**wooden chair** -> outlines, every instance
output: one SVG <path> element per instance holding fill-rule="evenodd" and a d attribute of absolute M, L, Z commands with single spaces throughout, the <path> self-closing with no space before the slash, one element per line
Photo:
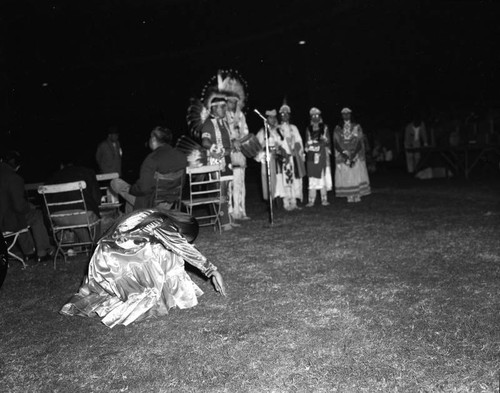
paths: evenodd
<path fill-rule="evenodd" d="M 221 188 L 221 172 L 219 164 L 218 165 L 204 166 L 196 168 L 187 168 L 189 196 L 189 198 L 182 200 L 182 204 L 186 207 L 188 213 L 196 217 L 200 226 L 213 226 L 214 230 L 218 230 L 221 234 L 220 211 L 223 198 Z"/>
<path fill-rule="evenodd" d="M 38 192 L 43 196 L 44 204 L 47 215 L 51 228 L 52 236 L 57 247 L 54 257 L 54 269 L 56 269 L 56 263 L 59 253 L 61 253 L 66 263 L 68 252 L 64 249 L 73 249 L 75 253 L 84 252 L 90 254 L 94 249 L 98 239 L 100 223 L 101 219 L 91 220 L 89 217 L 89 211 L 86 204 L 83 191 L 86 187 L 85 181 L 72 182 L 52 185 L 44 185 L 39 187 Z M 84 234 L 88 235 L 88 239 L 78 239 L 75 233 L 75 230 Z"/>
<path fill-rule="evenodd" d="M 23 266 L 22 268 L 25 269 L 27 266 L 24 260 L 21 256 L 15 254 L 12 250 L 16 243 L 18 238 L 21 234 L 27 233 L 29 231 L 29 227 L 27 227 L 14 232 L 10 231 L 2 231 L 2 234 L 4 238 L 7 245 L 7 249 L 8 255 L 9 256 L 21 262 Z"/>
<path fill-rule="evenodd" d="M 120 209 L 122 205 L 119 201 L 118 196 L 111 192 L 110 185 L 111 180 L 119 178 L 119 174 L 115 172 L 108 173 L 98 174 L 97 173 L 96 178 L 99 184 L 99 187 L 101 191 L 101 203 L 99 207 L 100 212 L 102 216 L 110 216 L 113 218 L 118 218 L 121 214 Z"/>
<path fill-rule="evenodd" d="M 183 168 L 177 171 L 165 174 L 155 172 L 154 179 L 155 177 L 155 189 L 152 203 L 153 207 L 162 206 L 166 206 L 170 209 L 181 210 L 182 200 L 182 195 L 186 173 L 186 168 Z"/>

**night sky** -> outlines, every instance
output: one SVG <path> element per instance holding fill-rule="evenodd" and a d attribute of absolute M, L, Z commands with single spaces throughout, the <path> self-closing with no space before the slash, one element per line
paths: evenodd
<path fill-rule="evenodd" d="M 144 145 L 151 128 L 159 124 L 166 125 L 179 135 L 187 132 L 185 117 L 190 96 L 199 97 L 204 84 L 220 69 L 237 69 L 248 84 L 247 118 L 251 132 L 257 133 L 262 121 L 252 111 L 279 108 L 285 98 L 292 109 L 293 120 L 303 131 L 311 105 L 322 109 L 325 121 L 333 125 L 338 121 L 340 108 L 350 106 L 366 132 L 398 131 L 417 109 L 430 119 L 444 112 L 449 116 L 464 117 L 472 110 L 480 114 L 499 107 L 500 25 L 500 2 L 475 0 L 453 1 L 388 1 L 332 0 L 245 2 L 218 0 L 136 0 L 92 1 L 3 0 L 0 6 L 1 36 L 0 40 L 2 101 L 1 149 L 14 148 L 22 152 L 26 162 L 23 174 L 28 181 L 36 181 L 57 167 L 56 142 L 73 151 L 93 167 L 95 146 L 105 137 L 108 126 L 115 124 L 120 127 L 126 169 L 133 173 L 148 152 Z"/>

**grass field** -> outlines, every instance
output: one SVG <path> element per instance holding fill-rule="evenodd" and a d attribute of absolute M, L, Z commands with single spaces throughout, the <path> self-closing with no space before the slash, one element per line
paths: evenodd
<path fill-rule="evenodd" d="M 500 363 L 500 175 L 467 182 L 455 179 L 419 181 L 388 173 L 372 177 L 373 194 L 356 205 L 330 195 L 331 206 L 318 206 L 294 212 L 274 211 L 274 225 L 270 227 L 265 203 L 260 201 L 256 183 L 249 183 L 248 214 L 253 218 L 241 227 L 219 235 L 204 227 L 195 244 L 222 272 L 230 292 L 226 299 L 217 295 L 208 281 L 189 269 L 194 281 L 205 291 L 197 308 L 172 311 L 168 316 L 110 329 L 95 319 L 61 316 L 57 311 L 79 287 L 89 261 L 84 257 L 73 258 L 69 264 L 60 263 L 57 272 L 48 264 L 23 269 L 13 261 L 0 294 L 0 392 L 472 392 L 498 392 Z"/>

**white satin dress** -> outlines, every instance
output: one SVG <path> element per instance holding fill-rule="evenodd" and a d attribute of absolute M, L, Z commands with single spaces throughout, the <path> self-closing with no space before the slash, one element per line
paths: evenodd
<path fill-rule="evenodd" d="M 202 290 L 194 283 L 183 267 L 185 261 L 196 267 L 205 274 L 216 269 L 179 231 L 166 214 L 154 209 L 144 209 L 132 213 L 113 226 L 99 241 L 89 264 L 88 272 L 78 292 L 60 310 L 61 315 L 99 317 L 103 323 L 110 328 L 120 324 L 125 325 L 148 318 L 164 315 L 173 307 L 181 309 L 189 308 L 198 304 L 197 298 L 203 294 Z M 176 212 L 177 215 L 185 214 Z"/>

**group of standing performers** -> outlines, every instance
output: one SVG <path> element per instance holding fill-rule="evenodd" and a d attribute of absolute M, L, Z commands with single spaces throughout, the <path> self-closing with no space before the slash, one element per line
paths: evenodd
<path fill-rule="evenodd" d="M 329 206 L 328 193 L 335 186 L 335 196 L 347 198 L 347 202 L 359 202 L 361 197 L 371 194 L 365 155 L 365 139 L 361 126 L 350 118 L 352 111 L 348 108 L 341 109 L 342 121 L 332 132 L 324 121 L 320 110 L 314 107 L 309 110 L 310 122 L 305 131 L 305 140 L 298 129 L 291 121 L 291 107 L 284 103 L 277 112 L 276 109 L 266 111 L 266 123 L 255 136 L 249 132 L 244 112 L 245 92 L 241 80 L 234 72 L 218 72 L 217 83 L 205 88 L 202 94 L 203 106 L 202 110 L 206 112 L 196 135 L 196 123 L 191 135 L 197 136 L 207 154 L 207 165 L 217 164 L 221 166 L 223 178 L 227 179 L 223 187 L 227 202 L 222 207 L 221 223 L 224 230 L 240 225 L 236 221 L 250 219 L 246 214 L 245 201 L 246 197 L 245 180 L 245 172 L 249 155 L 244 154 L 242 142 L 247 137 L 253 137 L 258 147 L 253 158 L 261 163 L 262 190 L 264 199 L 269 201 L 269 195 L 274 200 L 282 202 L 283 209 L 290 211 L 302 209 L 299 204 L 303 202 L 303 182 L 307 181 L 308 192 L 306 207 L 314 206 L 319 191 L 321 205 Z M 265 157 L 267 139 L 269 157 Z"/>
<path fill-rule="evenodd" d="M 276 110 L 270 110 L 266 112 L 268 126 L 261 129 L 256 136 L 261 145 L 265 150 L 266 128 L 268 133 L 267 137 L 270 156 L 269 163 L 269 168 L 272 198 L 278 198 L 283 201 L 283 205 L 284 209 L 289 211 L 301 209 L 296 202 L 302 202 L 303 198 L 303 179 L 306 175 L 306 170 L 304 162 L 304 150 L 303 141 L 298 129 L 295 125 L 290 122 L 291 108 L 285 104 L 281 106 L 279 113 L 279 122 Z M 260 160 L 262 164 L 261 177 L 262 175 L 262 186 L 264 199 L 268 200 L 269 196 L 266 162 L 265 156 L 261 155 Z"/>
<path fill-rule="evenodd" d="M 351 120 L 351 110 L 347 108 L 342 109 L 342 123 L 336 126 L 332 134 L 322 118 L 320 109 L 314 107 L 309 110 L 310 122 L 305 133 L 305 146 L 296 126 L 290 123 L 291 108 L 284 104 L 277 113 L 275 109 L 266 111 L 267 123 L 256 135 L 264 150 L 266 141 L 265 134 L 267 130 L 267 140 L 270 154 L 269 169 L 271 197 L 281 199 L 286 210 L 300 209 L 296 202 L 302 202 L 303 194 L 303 178 L 308 177 L 308 199 L 306 207 L 314 206 L 318 191 L 320 192 L 321 204 L 325 206 L 329 205 L 327 193 L 332 190 L 332 164 L 334 165 L 335 193 L 336 197 L 346 197 L 348 202 L 359 202 L 362 196 L 371 194 L 365 155 L 365 140 L 361 125 Z M 267 164 L 264 156 L 260 156 L 263 198 L 268 201 L 269 195 L 267 172 Z"/>

